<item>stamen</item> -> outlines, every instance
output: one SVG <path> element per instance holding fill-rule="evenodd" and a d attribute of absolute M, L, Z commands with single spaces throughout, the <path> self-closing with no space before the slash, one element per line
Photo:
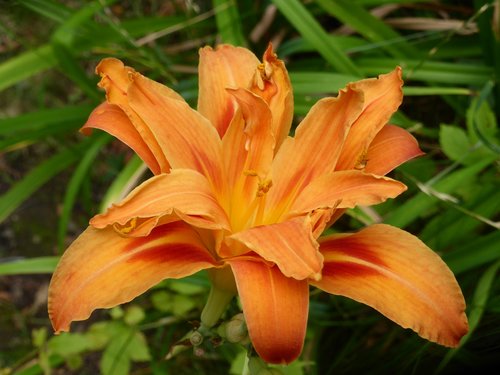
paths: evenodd
<path fill-rule="evenodd" d="M 246 208 L 245 212 L 240 218 L 239 222 L 243 229 L 244 228 L 257 224 L 261 222 L 263 217 L 266 203 L 266 195 L 269 190 L 272 186 L 272 180 L 263 178 L 258 175 L 257 171 L 253 170 L 244 170 L 243 173 L 245 176 L 258 178 L 258 182 L 256 194 L 254 199 L 250 202 Z"/>
<path fill-rule="evenodd" d="M 263 180 L 259 178 L 260 182 L 259 180 L 258 186 L 257 197 L 261 197 L 267 193 L 272 186 L 272 181 L 268 179 L 267 180 Z"/>

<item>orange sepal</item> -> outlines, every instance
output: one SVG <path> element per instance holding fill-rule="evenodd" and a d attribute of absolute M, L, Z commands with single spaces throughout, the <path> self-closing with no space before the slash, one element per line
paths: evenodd
<path fill-rule="evenodd" d="M 272 44 L 269 44 L 263 56 L 263 63 L 261 63 L 255 73 L 253 84 L 251 90 L 256 94 L 263 98 L 270 108 L 273 115 L 273 131 L 276 141 L 276 151 L 289 133 L 292 123 L 294 110 L 293 95 L 293 91 L 288 73 L 285 66 L 284 62 L 277 57 L 273 50 Z"/>
<path fill-rule="evenodd" d="M 269 262 L 274 262 L 285 276 L 301 280 L 308 278 L 319 279 L 322 266 L 323 259 L 318 250 L 318 245 L 312 233 L 311 221 L 309 217 L 305 217 L 279 223 L 254 227 L 234 234 L 226 238 L 226 242 L 229 247 L 240 244 L 253 251 Z"/>
<path fill-rule="evenodd" d="M 405 328 L 411 328 L 424 338 L 442 345 L 452 347 L 458 346 L 460 339 L 467 333 L 468 329 L 464 298 L 455 277 L 441 258 L 416 237 L 400 229 L 388 225 L 378 224 L 369 227 L 355 234 L 333 235 L 320 240 L 320 250 L 325 258 L 321 280 L 311 284 L 330 293 L 345 296 L 373 307 L 387 317 Z"/>
<path fill-rule="evenodd" d="M 174 169 L 168 174 L 162 174 L 149 179 L 136 188 L 122 201 L 111 206 L 105 213 L 94 216 L 89 223 L 94 227 L 100 229 L 112 224 L 120 228 L 126 228 L 123 234 L 131 236 L 146 235 L 158 224 L 166 221 L 175 221 L 164 217 L 172 215 L 196 227 L 210 229 L 229 229 L 229 223 L 225 213 L 213 195 L 208 182 L 204 176 L 195 171 L 187 169 Z"/>
<path fill-rule="evenodd" d="M 184 168 L 196 170 L 202 174 L 210 181 L 217 192 L 222 190 L 223 183 L 221 167 L 222 162 L 221 149 L 221 141 L 217 133 L 208 120 L 199 113 L 191 108 L 184 100 L 178 100 L 165 91 L 165 87 L 138 74 L 134 74 L 130 76 L 132 81 L 127 92 L 129 105 L 151 130 L 172 168 Z"/>
<path fill-rule="evenodd" d="M 377 176 L 354 170 L 342 171 L 326 174 L 311 182 L 298 196 L 296 200 L 290 209 L 291 214 L 296 214 L 307 213 L 320 208 L 352 208 L 358 205 L 368 206 L 383 202 L 389 198 L 394 198 L 406 190 L 406 186 L 400 182 L 387 177 Z"/>
<path fill-rule="evenodd" d="M 366 79 L 349 84 L 348 88 L 363 94 L 364 99 L 362 112 L 356 120 L 350 129 L 337 164 L 336 170 L 346 170 L 351 169 L 362 163 L 370 144 L 378 133 L 387 123 L 393 114 L 397 109 L 403 100 L 402 85 L 403 85 L 401 68 L 397 67 L 393 72 L 381 75 L 377 78 Z"/>
<path fill-rule="evenodd" d="M 79 131 L 88 136 L 93 128 L 103 130 L 117 138 L 135 151 L 138 155 L 148 166 L 155 175 L 161 172 L 158 162 L 148 146 L 132 123 L 128 117 L 119 106 L 105 102 L 100 105 L 93 110 L 84 126 Z"/>
<path fill-rule="evenodd" d="M 251 80 L 258 65 L 259 61 L 255 55 L 247 49 L 228 45 L 220 45 L 214 50 L 210 47 L 205 47 L 200 49 L 198 110 L 202 115 L 208 119 L 217 130 L 220 137 L 223 137 L 236 111 L 236 102 L 232 96 L 226 91 L 226 88 L 249 88 Z"/>
<path fill-rule="evenodd" d="M 112 228 L 101 229 L 87 228 L 64 253 L 54 273 L 49 288 L 48 311 L 55 332 L 68 331 L 72 321 L 87 319 L 94 310 L 100 308 L 109 308 L 130 301 L 165 278 L 181 278 L 207 268 L 219 266 L 206 249 L 196 232 L 183 222 L 176 222 L 155 229 L 149 237 L 133 238 L 120 237 Z"/>
<path fill-rule="evenodd" d="M 312 180 L 326 173 L 332 172 L 338 159 L 348 132 L 353 122 L 358 118 L 363 106 L 363 93 L 349 89 L 340 92 L 338 98 L 326 98 L 319 101 L 313 106 L 307 115 L 297 128 L 294 138 L 288 138 L 284 141 L 277 154 L 272 167 L 273 188 L 269 191 L 268 204 L 274 212 L 270 213 L 274 220 L 278 220 L 283 211 Z"/>
<path fill-rule="evenodd" d="M 135 70 L 124 65 L 120 60 L 113 58 L 105 58 L 96 66 L 96 73 L 101 76 L 101 80 L 98 85 L 106 91 L 107 102 L 119 106 L 130 120 L 142 139 L 148 146 L 157 161 L 161 172 L 167 172 L 170 168 L 169 164 L 154 134 L 153 129 L 140 118 L 130 106 L 128 92 L 133 77 L 139 75 Z M 161 91 L 166 95 L 180 101 L 184 100 L 172 90 L 156 82 L 153 85 L 162 87 Z M 149 81 L 154 82 L 146 78 Z"/>
<path fill-rule="evenodd" d="M 306 280 L 299 280 L 285 277 L 276 266 L 271 267 L 257 260 L 240 260 L 236 259 L 228 261 L 233 271 L 251 341 L 255 349 L 261 358 L 268 363 L 287 364 L 296 359 L 301 354 L 305 336 L 308 316 L 309 294 L 308 284 Z"/>
<path fill-rule="evenodd" d="M 419 147 L 416 139 L 406 130 L 394 125 L 385 125 L 373 140 L 368 149 L 365 159 L 366 165 L 365 172 L 380 175 L 385 175 L 401 164 L 413 158 L 424 154 Z"/>

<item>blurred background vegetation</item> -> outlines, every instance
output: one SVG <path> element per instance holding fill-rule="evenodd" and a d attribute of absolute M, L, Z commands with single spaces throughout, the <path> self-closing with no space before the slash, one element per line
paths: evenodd
<path fill-rule="evenodd" d="M 165 361 L 173 345 L 189 330 L 198 318 L 209 288 L 204 273 L 179 281 L 167 281 L 125 306 L 93 314 L 89 321 L 74 324 L 72 333 L 54 337 L 46 313 L 47 285 L 60 253 L 86 226 L 89 219 L 148 175 L 144 167 L 128 148 L 100 131 L 87 138 L 77 132 L 93 108 L 104 99 L 92 70 L 103 56 L 116 56 L 146 75 L 179 91 L 194 107 L 196 102 L 198 48 L 223 42 L 246 46 L 260 56 L 270 41 L 287 65 L 294 86 L 296 124 L 318 98 L 335 94 L 349 81 L 388 72 L 399 64 L 405 71 L 405 101 L 392 121 L 412 131 L 427 155 L 400 167 L 394 174 L 410 188 L 402 197 L 379 206 L 351 211 L 333 229 L 346 232 L 379 221 L 402 227 L 418 236 L 443 257 L 459 280 L 467 300 L 471 331 L 454 351 L 430 343 L 392 323 L 370 308 L 346 299 L 313 291 L 307 339 L 301 359 L 288 368 L 280 368 L 286 374 L 442 374 L 479 373 L 500 363 L 500 227 L 499 140 L 497 123 L 500 111 L 500 0 L 453 1 L 443 0 L 269 0 L 247 1 L 223 0 L 204 1 L 188 0 L 66 0 L 0 0 L 0 374 L 241 374 L 245 350 L 215 341 L 205 343 L 201 351 L 186 350 Z M 239 311 L 235 304 L 228 316 Z"/>

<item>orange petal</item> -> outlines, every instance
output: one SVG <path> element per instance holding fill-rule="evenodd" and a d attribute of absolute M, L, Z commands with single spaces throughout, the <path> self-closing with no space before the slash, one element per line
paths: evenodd
<path fill-rule="evenodd" d="M 98 215 L 91 219 L 90 224 L 96 228 L 103 228 L 112 224 L 117 224 L 119 228 L 126 228 L 124 234 L 131 235 L 147 235 L 158 223 L 159 218 L 170 215 L 180 216 L 186 222 L 197 227 L 209 229 L 229 229 L 229 224 L 225 213 L 213 196 L 209 183 L 204 176 L 195 171 L 187 169 L 174 169 L 168 174 L 162 174 L 149 179 L 136 188 L 121 202 L 113 205 L 103 214 Z M 139 220 L 139 226 L 136 219 L 148 219 L 152 217 L 156 220 Z"/>
<path fill-rule="evenodd" d="M 272 215 L 275 222 L 279 219 L 285 209 L 305 187 L 315 178 L 329 172 L 333 171 L 349 128 L 358 117 L 361 111 L 363 103 L 362 93 L 349 89 L 340 92 L 338 97 L 322 99 L 315 104 L 301 123 L 297 128 L 294 138 L 288 138 L 279 149 L 272 168 L 273 187 L 270 191 L 268 205 L 273 211 Z"/>
<path fill-rule="evenodd" d="M 259 255 L 264 259 L 277 265 L 282 273 L 286 276 L 301 280 L 308 278 L 319 279 L 323 261 L 322 255 L 318 252 L 318 244 L 312 235 L 312 231 L 310 219 L 306 217 L 269 225 L 260 226 L 236 233 L 225 239 L 229 247 L 242 244 Z"/>
<path fill-rule="evenodd" d="M 128 90 L 129 105 L 150 128 L 170 163 L 173 168 L 186 168 L 195 170 L 206 176 L 218 192 L 222 190 L 223 183 L 221 175 L 221 141 L 217 133 L 208 120 L 191 108 L 186 102 L 173 98 L 165 93 L 160 86 L 140 75 L 136 74 L 131 77 L 133 81 Z"/>
<path fill-rule="evenodd" d="M 401 103 L 403 98 L 402 89 L 401 68 L 397 67 L 393 72 L 384 75 L 380 75 L 378 79 L 366 79 L 347 85 L 351 89 L 363 93 L 364 97 L 364 101 L 363 112 L 352 126 L 342 149 L 342 152 L 337 164 L 336 170 L 345 170 L 352 169 L 363 162 L 370 144 L 376 135 L 389 120 L 392 115 L 397 109 Z"/>
<path fill-rule="evenodd" d="M 270 267 L 260 261 L 234 260 L 229 261 L 234 274 L 250 338 L 256 351 L 263 360 L 269 363 L 286 364 L 291 362 L 299 356 L 302 350 L 306 331 L 308 313 L 309 295 L 308 284 L 306 280 L 299 281 L 295 279 L 285 277 L 277 267 Z"/>
<path fill-rule="evenodd" d="M 374 308 L 403 327 L 412 329 L 424 338 L 446 346 L 457 347 L 460 339 L 468 330 L 464 299 L 459 286 L 452 273 L 440 257 L 414 236 L 400 229 L 386 225 L 373 225 L 355 234 L 335 235 L 323 239 L 320 244 L 320 249 L 326 259 L 323 271 L 323 278 L 314 285 L 330 293 L 345 296 L 366 304 Z"/>
<path fill-rule="evenodd" d="M 228 185 L 232 187 L 232 201 L 231 206 L 235 207 L 240 206 L 242 201 L 250 201 L 254 199 L 258 190 L 259 182 L 267 177 L 273 161 L 275 140 L 272 131 L 272 116 L 268 106 L 263 99 L 247 90 L 243 89 L 228 89 L 240 106 L 223 139 L 223 155 Z"/>
<path fill-rule="evenodd" d="M 155 157 L 160 167 L 161 172 L 168 172 L 170 168 L 167 160 L 152 130 L 130 107 L 128 93 L 128 89 L 132 81 L 132 77 L 138 74 L 131 68 L 126 66 L 119 60 L 112 58 L 106 58 L 101 61 L 96 68 L 96 72 L 102 77 L 99 86 L 105 89 L 108 103 L 117 105 L 122 109 L 147 145 Z M 175 99 L 182 101 L 182 98 L 172 90 L 153 81 L 151 81 L 163 94 Z"/>
<path fill-rule="evenodd" d="M 49 288 L 49 315 L 56 332 L 68 331 L 71 321 L 87 319 L 94 310 L 100 308 L 109 308 L 130 301 L 165 278 L 181 278 L 207 268 L 214 267 L 216 263 L 204 246 L 194 230 L 182 222 L 176 222 L 155 229 L 149 237 L 133 238 L 120 237 L 112 228 L 98 230 L 92 227 L 87 228 L 65 252 L 56 269 Z"/>
<path fill-rule="evenodd" d="M 364 170 L 369 173 L 380 175 L 385 175 L 401 164 L 413 158 L 424 154 L 419 148 L 417 140 L 406 130 L 394 125 L 385 125 L 382 129 L 376 136 L 368 149 L 366 156 L 366 166 Z"/>
<path fill-rule="evenodd" d="M 215 51 L 209 47 L 200 48 L 199 75 L 199 86 L 198 111 L 211 122 L 218 132 L 221 138 L 225 133 L 236 110 L 236 102 L 232 96 L 227 93 L 226 88 L 249 88 L 250 83 L 256 69 L 260 62 L 255 55 L 247 49 L 228 45 L 219 45 Z"/>
<path fill-rule="evenodd" d="M 288 73 L 282 60 L 279 60 L 274 52 L 270 43 L 263 56 L 263 62 L 259 67 L 255 75 L 252 87 L 252 91 L 263 98 L 269 106 L 273 115 L 273 130 L 276 140 L 276 151 L 286 138 L 289 132 L 293 118 L 294 109 L 293 102 L 293 91 Z"/>
<path fill-rule="evenodd" d="M 304 213 L 320 208 L 352 208 L 358 205 L 362 205 L 366 206 L 380 203 L 389 198 L 394 198 L 406 190 L 406 186 L 400 182 L 389 178 L 367 174 L 361 171 L 354 170 L 329 173 L 322 176 L 310 183 L 298 196 L 291 208 L 289 212 L 297 214 Z"/>
<path fill-rule="evenodd" d="M 148 146 L 144 141 L 126 114 L 116 105 L 104 102 L 92 111 L 86 123 L 80 131 L 86 135 L 90 134 L 92 128 L 103 130 L 117 138 L 135 151 L 138 155 L 148 166 L 154 174 L 160 174 L 160 167 L 154 155 Z"/>

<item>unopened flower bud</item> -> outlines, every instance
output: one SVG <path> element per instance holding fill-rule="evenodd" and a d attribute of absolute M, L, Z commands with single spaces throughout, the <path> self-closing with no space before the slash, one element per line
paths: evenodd
<path fill-rule="evenodd" d="M 225 336 L 228 341 L 232 343 L 241 343 L 247 339 L 248 339 L 248 332 L 246 324 L 244 317 L 242 313 L 236 315 L 226 324 L 225 331 Z"/>
<path fill-rule="evenodd" d="M 190 339 L 191 344 L 196 347 L 197 346 L 201 345 L 201 342 L 202 344 L 204 338 L 202 334 L 200 332 L 196 331 L 194 331 L 191 335 L 189 341 Z"/>

